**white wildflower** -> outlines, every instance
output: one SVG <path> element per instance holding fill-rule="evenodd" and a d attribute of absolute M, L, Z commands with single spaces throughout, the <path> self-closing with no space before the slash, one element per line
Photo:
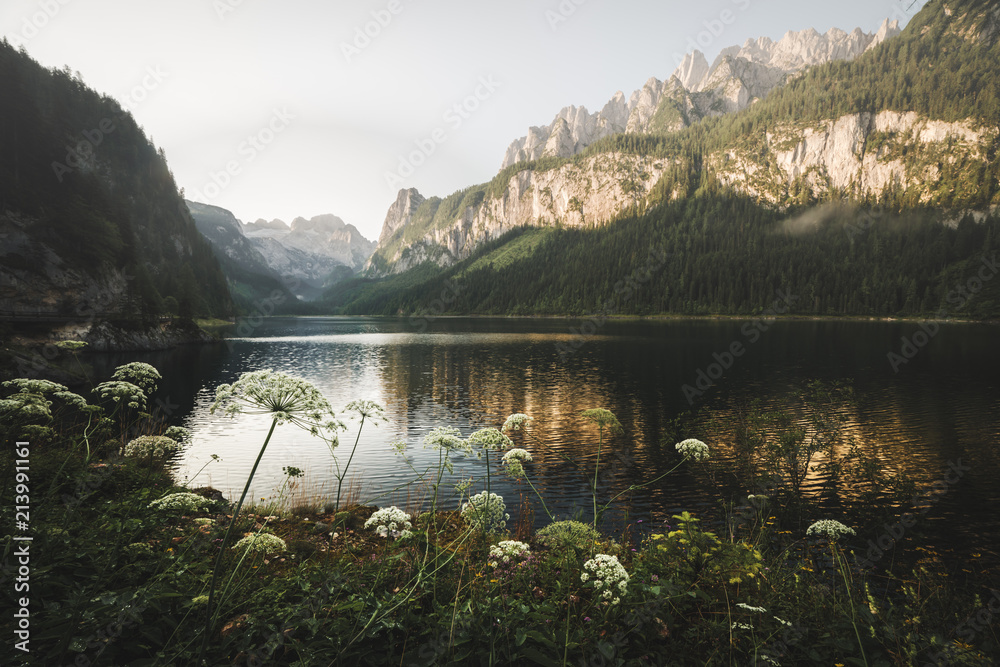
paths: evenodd
<path fill-rule="evenodd" d="M 463 504 L 461 514 L 466 523 L 485 532 L 494 532 L 505 528 L 510 516 L 505 512 L 506 506 L 501 495 L 484 491 L 471 497 L 467 503 Z"/>
<path fill-rule="evenodd" d="M 112 380 L 122 381 L 127 382 L 140 387 L 147 397 L 151 396 L 155 391 L 162 377 L 155 367 L 143 362 L 133 362 L 118 366 L 112 376 Z"/>
<path fill-rule="evenodd" d="M 510 563 L 512 559 L 516 561 L 526 557 L 530 554 L 529 546 L 525 543 L 518 541 L 506 540 L 500 542 L 496 545 L 491 546 L 488 563 L 492 568 L 498 568 L 501 561 L 506 564 Z"/>
<path fill-rule="evenodd" d="M 510 438 L 500 431 L 494 428 L 485 428 L 475 432 L 467 438 L 467 442 L 473 446 L 478 446 L 487 450 L 502 451 L 513 446 L 513 443 Z"/>
<path fill-rule="evenodd" d="M 167 495 L 150 503 L 148 508 L 165 512 L 173 512 L 184 513 L 201 511 L 207 508 L 210 503 L 208 499 L 198 494 L 187 492 L 180 492 Z"/>
<path fill-rule="evenodd" d="M 364 420 L 376 425 L 387 421 L 384 408 L 372 401 L 368 400 L 356 400 L 347 404 L 344 409 L 344 412 L 353 412 Z"/>
<path fill-rule="evenodd" d="M 676 450 L 687 459 L 697 461 L 707 460 L 710 456 L 708 447 L 703 441 L 693 439 L 687 439 L 675 445 Z"/>
<path fill-rule="evenodd" d="M 520 448 L 515 448 L 506 452 L 502 458 L 502 464 L 506 467 L 509 474 L 515 478 L 519 478 L 524 476 L 523 462 L 532 462 L 532 456 L 527 450 Z"/>
<path fill-rule="evenodd" d="M 404 536 L 404 532 L 408 533 L 412 525 L 410 520 L 412 516 L 395 506 L 379 509 L 368 519 L 364 525 L 365 528 L 373 528 L 379 536 L 384 538 L 391 537 L 396 538 Z"/>
<path fill-rule="evenodd" d="M 763 613 L 767 611 L 764 607 L 756 607 L 748 605 L 744 603 L 737 603 L 736 606 L 753 613 Z"/>
<path fill-rule="evenodd" d="M 523 413 L 516 413 L 507 418 L 501 429 L 502 433 L 507 433 L 510 431 L 516 431 L 523 430 L 524 426 L 533 423 L 533 418 Z"/>
<path fill-rule="evenodd" d="M 616 587 L 623 596 L 627 591 L 627 583 L 630 577 L 615 555 L 599 554 L 584 563 L 584 571 L 581 575 L 581 582 L 586 583 L 593 576 L 594 580 L 593 585 L 596 590 L 604 589 L 602 596 L 606 599 L 611 600 L 611 604 L 615 605 L 619 603 L 620 599 L 614 596 L 612 589 Z"/>
<path fill-rule="evenodd" d="M 216 399 L 209 411 L 213 413 L 220 408 L 226 416 L 234 417 L 238 414 L 266 414 L 276 420 L 278 425 L 288 422 L 301 427 L 315 436 L 322 437 L 335 447 L 338 441 L 336 431 L 345 429 L 344 424 L 337 419 L 329 403 L 316 387 L 307 381 L 268 369 L 243 374 L 235 383 L 219 385 L 216 390 Z M 327 435 L 322 435 L 321 431 L 326 431 Z"/>
<path fill-rule="evenodd" d="M 245 551 L 264 554 L 277 554 L 286 551 L 287 546 L 284 540 L 270 533 L 263 532 L 249 535 L 243 538 L 233 545 L 232 550 Z"/>
<path fill-rule="evenodd" d="M 845 535 L 856 535 L 855 531 L 836 520 L 818 520 L 808 527 L 806 532 L 807 536 L 825 536 L 831 540 L 834 541 Z"/>
<path fill-rule="evenodd" d="M 168 437 L 162 436 L 141 436 L 134 439 L 127 444 L 124 451 L 124 455 L 131 458 L 152 459 L 162 459 L 176 452 L 180 446 L 176 441 Z"/>
<path fill-rule="evenodd" d="M 102 399 L 110 399 L 117 403 L 126 405 L 131 408 L 138 410 L 146 410 L 147 394 L 138 386 L 130 382 L 117 380 L 112 380 L 101 383 L 95 387 L 94 392 L 99 394 Z"/>

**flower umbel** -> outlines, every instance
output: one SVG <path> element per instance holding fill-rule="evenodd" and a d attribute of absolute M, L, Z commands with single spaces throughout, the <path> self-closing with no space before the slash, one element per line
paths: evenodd
<path fill-rule="evenodd" d="M 467 442 L 474 447 L 478 446 L 488 450 L 497 451 L 502 451 L 512 447 L 514 443 L 510 438 L 500 431 L 494 428 L 485 428 L 475 432 L 467 438 Z"/>
<path fill-rule="evenodd" d="M 601 591 L 601 598 L 613 605 L 617 605 L 620 601 L 620 595 L 624 595 L 627 591 L 627 583 L 630 577 L 615 555 L 599 554 L 584 563 L 584 571 L 581 575 L 581 582 L 586 583 L 593 577 L 593 588 Z"/>
<path fill-rule="evenodd" d="M 708 459 L 710 455 L 708 446 L 703 442 L 699 440 L 691 438 L 676 444 L 675 447 L 678 452 L 687 459 L 696 461 L 700 461 Z"/>
<path fill-rule="evenodd" d="M 210 502 L 208 499 L 198 494 L 187 492 L 180 492 L 167 495 L 150 503 L 149 508 L 166 512 L 176 512 L 180 513 L 201 511 L 207 508 Z"/>
<path fill-rule="evenodd" d="M 235 383 L 220 385 L 216 390 L 216 399 L 209 411 L 213 413 L 220 408 L 226 416 L 233 417 L 241 413 L 270 415 L 279 425 L 288 422 L 305 429 L 315 436 L 323 437 L 335 446 L 337 442 L 336 432 L 345 428 L 344 424 L 337 419 L 329 403 L 316 387 L 307 381 L 268 369 L 243 374 Z M 321 431 L 326 431 L 328 435 L 323 436 Z"/>
<path fill-rule="evenodd" d="M 469 524 L 486 532 L 494 532 L 498 530 L 503 530 L 506 526 L 506 522 L 511 516 L 505 512 L 506 507 L 501 495 L 484 491 L 471 497 L 468 502 L 463 504 L 461 514 L 464 520 Z"/>
<path fill-rule="evenodd" d="M 496 545 L 490 546 L 489 565 L 493 568 L 497 568 L 502 564 L 507 565 L 516 562 L 530 554 L 529 546 L 525 543 L 518 541 L 506 540 L 500 542 Z"/>
<path fill-rule="evenodd" d="M 505 434 L 511 431 L 518 431 L 523 430 L 526 425 L 530 424 L 534 421 L 532 417 L 522 413 L 516 413 L 508 417 L 500 430 Z"/>
<path fill-rule="evenodd" d="M 373 528 L 379 536 L 396 538 L 409 536 L 412 525 L 410 521 L 411 516 L 395 506 L 391 506 L 376 511 L 364 524 L 364 528 Z"/>
<path fill-rule="evenodd" d="M 233 545 L 232 549 L 239 551 L 247 551 L 264 554 L 275 554 L 283 552 L 287 549 L 285 541 L 275 535 L 269 533 L 261 532 L 244 537 Z"/>
<path fill-rule="evenodd" d="M 856 531 L 835 520 L 820 520 L 815 522 L 807 528 L 806 534 L 809 536 L 825 536 L 833 542 L 845 535 L 855 535 Z"/>
<path fill-rule="evenodd" d="M 179 448 L 179 444 L 174 440 L 168 437 L 162 436 L 141 436 L 134 439 L 127 444 L 124 451 L 124 455 L 128 457 L 148 459 L 162 459 L 176 452 Z"/>
<path fill-rule="evenodd" d="M 112 376 L 113 380 L 128 382 L 141 388 L 147 397 L 151 396 L 155 391 L 159 382 L 162 378 L 157 369 L 149 364 L 141 362 L 132 362 L 118 366 Z"/>
<path fill-rule="evenodd" d="M 520 478 L 524 476 L 523 462 L 532 462 L 532 456 L 526 449 L 516 448 L 506 452 L 502 458 L 502 464 L 506 467 L 509 474 L 516 478 Z"/>

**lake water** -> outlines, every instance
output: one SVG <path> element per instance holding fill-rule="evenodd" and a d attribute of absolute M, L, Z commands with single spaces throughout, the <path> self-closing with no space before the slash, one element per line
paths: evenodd
<path fill-rule="evenodd" d="M 370 399 L 386 407 L 387 423 L 363 430 L 349 478 L 363 501 L 388 492 L 414 476 L 388 445 L 399 438 L 409 443 L 408 460 L 418 469 L 437 464 L 437 451 L 422 449 L 422 438 L 436 426 L 455 426 L 465 435 L 485 426 L 499 427 L 508 415 L 523 411 L 536 419 L 531 434 L 545 445 L 527 444 L 534 457 L 527 472 L 557 518 L 592 515 L 586 472 L 593 475 L 599 432 L 578 417 L 582 410 L 601 406 L 615 413 L 626 432 L 605 442 L 599 486 L 602 499 L 657 476 L 679 462 L 671 441 L 660 445 L 669 421 L 688 409 L 705 408 L 720 416 L 723 425 L 738 402 L 757 397 L 770 404 L 808 379 L 851 380 L 859 402 L 850 416 L 851 430 L 865 442 L 882 445 L 885 465 L 906 468 L 922 490 L 944 478 L 951 462 L 970 467 L 920 519 L 912 534 L 969 557 L 996 559 L 1000 546 L 1000 352 L 995 326 L 944 323 L 929 337 L 914 323 L 850 321 L 778 321 L 754 323 L 742 320 L 613 321 L 581 328 L 581 321 L 566 319 L 440 318 L 430 321 L 353 318 L 277 318 L 266 320 L 245 336 L 217 345 L 183 348 L 164 353 L 104 358 L 108 366 L 137 358 L 155 364 L 166 377 L 160 395 L 173 421 L 189 427 L 195 436 L 177 463 L 178 479 L 219 488 L 231 498 L 237 498 L 271 422 L 265 417 L 241 416 L 234 420 L 210 414 L 216 385 L 235 381 L 244 372 L 269 367 L 313 382 L 338 410 L 354 399 Z M 654 525 L 685 509 L 706 517 L 720 517 L 719 503 L 742 491 L 729 484 L 726 434 L 707 441 L 715 454 L 710 465 L 688 463 L 609 513 L 611 523 L 641 519 Z M 336 491 L 331 453 L 323 442 L 288 424 L 276 430 L 253 483 L 252 499 L 275 498 L 285 478 L 281 468 L 294 465 L 307 473 L 286 496 L 297 498 L 331 497 Z M 523 499 L 533 507 L 536 524 L 548 522 L 528 485 L 497 475 L 492 482 L 514 516 Z M 830 519 L 851 491 L 814 476 L 805 487 L 830 508 Z M 375 504 L 415 505 L 431 496 L 426 484 L 380 498 Z M 452 481 L 485 474 L 485 461 L 458 456 Z M 337 456 L 345 462 L 358 431 L 356 420 L 342 436 Z M 913 359 L 891 365 L 888 352 L 902 354 L 903 336 L 922 346 L 905 350 Z M 692 393 L 702 375 L 718 377 L 700 396 Z M 577 460 L 580 470 L 565 462 L 560 455 Z"/>

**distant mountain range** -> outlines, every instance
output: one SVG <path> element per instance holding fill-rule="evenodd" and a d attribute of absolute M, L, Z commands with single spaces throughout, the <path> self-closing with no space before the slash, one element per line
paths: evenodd
<path fill-rule="evenodd" d="M 471 186 L 444 198 L 425 196 L 414 189 L 402 190 L 389 210 L 376 249 L 366 268 L 371 277 L 399 274 L 428 261 L 443 268 L 472 256 L 481 245 L 523 226 L 593 228 L 682 195 L 676 175 L 693 170 L 770 205 L 784 207 L 837 194 L 860 199 L 902 195 L 920 205 L 974 205 L 952 186 L 955 178 L 992 162 L 998 133 L 996 123 L 982 122 L 990 113 L 959 102 L 955 95 L 976 99 L 977 92 L 951 88 L 994 85 L 994 79 L 931 81 L 942 76 L 933 66 L 946 55 L 932 51 L 945 33 L 970 46 L 969 34 L 983 35 L 977 43 L 985 54 L 995 43 L 996 6 L 981 1 L 947 2 L 936 0 L 927 4 L 903 36 L 896 22 L 885 21 L 876 33 L 843 30 L 789 32 L 777 42 L 764 37 L 724 49 L 710 66 L 700 51 L 689 52 L 666 82 L 653 78 L 627 99 L 620 91 L 596 114 L 575 106 L 565 107 L 548 126 L 535 127 L 508 147 L 499 174 L 489 183 Z"/>
<path fill-rule="evenodd" d="M 585 107 L 571 106 L 564 108 L 548 126 L 530 128 L 527 135 L 514 141 L 507 149 L 501 168 L 545 157 L 571 157 L 603 137 L 620 133 L 644 133 L 676 131 L 705 118 L 742 110 L 806 68 L 838 60 L 850 60 L 900 33 L 898 22 L 886 19 L 876 33 L 868 34 L 857 28 L 849 34 L 834 27 L 824 35 L 813 29 L 787 33 L 777 43 L 766 37 L 746 41 L 743 46 L 731 46 L 722 50 L 710 66 L 701 50 L 689 52 L 666 82 L 651 77 L 642 88 L 633 92 L 627 100 L 620 90 L 598 113 L 588 113 Z"/>
<path fill-rule="evenodd" d="M 268 221 L 260 219 L 245 225 L 229 211 L 215 206 L 186 201 L 198 228 L 223 260 L 223 268 L 232 267 L 228 272 L 232 282 L 242 284 L 246 293 L 250 294 L 248 276 L 259 276 L 256 282 L 269 285 L 265 292 L 274 287 L 264 277 L 280 282 L 282 287 L 303 300 L 313 300 L 338 281 L 349 277 L 362 268 L 376 244 L 364 238 L 356 228 L 334 215 L 321 215 L 309 219 L 295 218 L 290 225 L 279 219 Z"/>
<path fill-rule="evenodd" d="M 344 313 L 417 313 L 446 291 L 450 313 L 561 314 L 611 310 L 618 313 L 747 313 L 767 301 L 769 291 L 792 281 L 810 295 L 795 306 L 796 312 L 829 315 L 952 314 L 954 285 L 997 247 L 1000 179 L 1000 4 L 986 0 L 930 0 L 902 31 L 887 20 L 876 33 L 805 30 L 774 41 L 763 38 L 725 49 L 711 65 L 698 51 L 688 54 L 665 83 L 654 78 L 627 99 L 620 92 L 598 113 L 567 106 L 548 126 L 536 127 L 510 145 L 496 178 L 440 198 L 404 188 L 390 207 L 364 279 L 340 284 L 327 294 L 327 305 Z M 1000 283 L 990 283 L 967 311 L 979 317 L 1000 314 Z M 659 249 L 656 279 L 639 291 L 621 287 L 647 270 L 650 250 Z"/>

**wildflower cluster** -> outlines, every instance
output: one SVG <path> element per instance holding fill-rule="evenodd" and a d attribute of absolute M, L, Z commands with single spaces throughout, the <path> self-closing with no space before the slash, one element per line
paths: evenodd
<path fill-rule="evenodd" d="M 591 525 L 572 520 L 566 520 L 553 523 L 539 530 L 536 535 L 538 542 L 548 548 L 557 549 L 561 548 L 588 549 L 600 539 L 600 535 Z"/>
<path fill-rule="evenodd" d="M 22 420 L 41 421 L 49 421 L 52 415 L 50 410 L 51 402 L 46 400 L 40 395 L 32 393 L 16 393 L 5 399 L 0 400 L 0 418 L 7 418 L 16 416 Z"/>
<path fill-rule="evenodd" d="M 248 535 L 233 545 L 232 549 L 237 551 L 259 553 L 266 555 L 284 552 L 287 548 L 285 541 L 270 533 L 263 532 L 249 535 Z"/>
<path fill-rule="evenodd" d="M 374 528 L 376 533 L 382 537 L 407 537 L 411 535 L 409 530 L 412 526 L 410 521 L 411 516 L 394 505 L 376 511 L 364 524 L 364 528 Z"/>
<path fill-rule="evenodd" d="M 143 362 L 132 362 L 118 366 L 112 376 L 112 380 L 122 381 L 130 383 L 142 389 L 146 396 L 152 395 L 155 391 L 162 377 L 155 367 Z"/>
<path fill-rule="evenodd" d="M 845 535 L 856 535 L 854 530 L 835 520 L 819 520 L 808 527 L 806 533 L 809 536 L 824 536 L 834 541 Z"/>
<path fill-rule="evenodd" d="M 502 433 L 507 433 L 511 431 L 517 431 L 522 430 L 526 425 L 530 424 L 534 421 L 532 417 L 522 413 L 516 413 L 507 418 L 501 429 Z"/>
<path fill-rule="evenodd" d="M 162 435 L 179 443 L 187 442 L 191 436 L 191 431 L 186 428 L 178 426 L 169 426 Z"/>
<path fill-rule="evenodd" d="M 127 444 L 123 453 L 127 457 L 147 459 L 162 459 L 176 452 L 180 447 L 177 441 L 165 436 L 141 436 L 134 439 Z"/>
<path fill-rule="evenodd" d="M 437 427 L 424 437 L 423 442 L 425 448 L 442 450 L 445 454 L 443 464 L 450 474 L 454 472 L 454 466 L 450 458 L 451 452 L 459 452 L 467 454 L 473 454 L 472 446 L 466 441 L 462 439 L 460 431 L 453 427 Z"/>
<path fill-rule="evenodd" d="M 180 492 L 167 495 L 151 503 L 148 508 L 166 512 L 196 512 L 207 508 L 210 502 L 208 499 L 198 494 L 187 492 Z"/>
<path fill-rule="evenodd" d="M 506 467 L 509 474 L 516 478 L 520 478 L 524 476 L 524 472 L 523 463 L 533 461 L 530 453 L 524 449 L 516 448 L 506 452 L 502 458 L 502 464 Z"/>
<path fill-rule="evenodd" d="M 581 575 L 581 581 L 586 584 L 592 576 L 594 580 L 593 585 L 596 590 L 602 590 L 601 596 L 612 605 L 620 604 L 620 596 L 626 593 L 629 576 L 625 569 L 620 563 L 615 555 L 599 554 L 584 563 L 584 571 Z"/>
<path fill-rule="evenodd" d="M 595 408 L 582 411 L 581 416 L 586 420 L 596 424 L 600 429 L 608 428 L 610 432 L 617 433 L 622 433 L 623 429 L 622 425 L 615 415 L 608 410 L 603 408 Z"/>
<path fill-rule="evenodd" d="M 467 503 L 463 504 L 461 514 L 466 523 L 485 532 L 493 532 L 506 529 L 506 522 L 511 516 L 505 512 L 506 507 L 501 495 L 484 491 L 471 497 Z"/>
<path fill-rule="evenodd" d="M 703 442 L 699 440 L 691 438 L 676 444 L 675 448 L 684 458 L 696 461 L 700 461 L 708 459 L 710 455 L 708 446 Z"/>
<path fill-rule="evenodd" d="M 95 387 L 94 392 L 99 394 L 102 399 L 110 399 L 119 404 L 124 404 L 131 408 L 139 410 L 145 410 L 147 397 L 142 388 L 130 382 L 118 380 L 112 380 L 101 383 Z"/>
<path fill-rule="evenodd" d="M 457 428 L 451 427 L 437 427 L 423 438 L 424 448 L 439 449 L 450 451 L 462 451 L 468 453 L 472 451 L 470 445 L 461 438 L 461 433 Z"/>
<path fill-rule="evenodd" d="M 494 428 L 485 428 L 475 432 L 467 438 L 467 443 L 473 446 L 478 446 L 487 450 L 502 451 L 513 446 L 512 440 L 502 432 Z"/>
<path fill-rule="evenodd" d="M 530 555 L 529 545 L 520 541 L 506 540 L 500 542 L 496 545 L 491 546 L 488 563 L 491 567 L 495 568 L 515 562 L 524 557 Z"/>
<path fill-rule="evenodd" d="M 376 425 L 387 421 L 384 408 L 375 402 L 368 400 L 356 400 L 347 404 L 344 409 L 345 412 L 352 412 L 363 419 L 368 421 Z"/>
<path fill-rule="evenodd" d="M 316 387 L 307 381 L 268 369 L 243 374 L 235 383 L 219 385 L 216 390 L 216 399 L 209 411 L 213 413 L 220 408 L 226 416 L 234 417 L 241 413 L 270 415 L 280 425 L 288 422 L 305 429 L 315 436 L 321 436 L 321 430 L 329 434 L 325 439 L 335 446 L 337 442 L 336 431 L 345 429 L 344 424 L 337 419 L 329 403 Z"/>

